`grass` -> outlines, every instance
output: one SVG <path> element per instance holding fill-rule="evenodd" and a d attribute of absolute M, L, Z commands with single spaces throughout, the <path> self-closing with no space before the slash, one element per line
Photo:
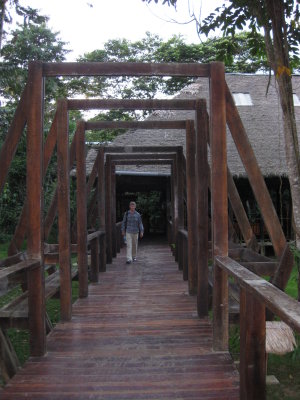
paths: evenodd
<path fill-rule="evenodd" d="M 12 328 L 7 330 L 7 333 L 9 337 L 17 355 L 21 365 L 28 359 L 29 355 L 29 334 L 27 330 L 21 330 Z M 56 298 L 50 298 L 46 303 L 46 309 L 49 317 L 51 321 L 54 326 L 59 322 L 60 318 L 60 300 Z M 14 289 L 8 295 L 1 297 L 0 308 L 3 304 L 7 303 L 21 291 Z M 78 297 L 78 281 L 72 281 L 72 302 L 76 301 Z"/>

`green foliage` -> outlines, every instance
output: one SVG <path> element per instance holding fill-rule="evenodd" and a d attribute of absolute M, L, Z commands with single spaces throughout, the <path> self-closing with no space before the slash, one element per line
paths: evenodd
<path fill-rule="evenodd" d="M 110 40 L 105 43 L 103 48 L 85 54 L 77 60 L 81 62 L 117 62 L 184 63 L 198 62 L 207 63 L 217 60 L 225 62 L 226 72 L 254 72 L 266 68 L 265 52 L 262 50 L 264 45 L 263 37 L 258 34 L 254 36 L 249 33 L 243 33 L 233 36 L 209 39 L 205 42 L 196 44 L 186 44 L 181 35 L 173 35 L 169 40 L 163 41 L 158 35 L 153 35 L 148 32 L 144 38 L 138 41 L 132 42 L 126 39 Z M 68 82 L 68 91 L 75 95 L 84 93 L 88 97 L 123 98 L 156 98 L 160 96 L 173 95 L 194 79 L 190 77 L 179 78 L 175 77 L 81 77 Z M 140 116 L 129 113 L 129 115 L 136 118 Z"/>
<path fill-rule="evenodd" d="M 149 191 L 151 192 L 144 193 L 138 192 L 137 195 L 136 202 L 138 211 L 142 214 L 142 217 L 145 230 L 159 230 L 164 231 L 166 223 L 166 206 L 165 201 L 161 197 L 161 193 L 157 191 Z"/>
<path fill-rule="evenodd" d="M 260 58 L 267 60 L 265 44 L 261 40 L 257 41 L 263 28 L 265 38 L 273 31 L 273 36 L 278 35 L 284 37 L 283 41 L 288 48 L 290 68 L 295 71 L 299 71 L 300 67 L 299 48 L 300 37 L 299 20 L 300 16 L 299 3 L 293 0 L 271 0 L 265 1 L 249 0 L 231 0 L 224 2 L 222 6 L 218 7 L 204 19 L 196 21 L 199 36 L 203 34 L 207 35 L 216 30 L 221 30 L 225 38 L 233 37 L 242 32 L 247 32 L 252 41 L 251 48 L 251 57 Z M 272 7 L 275 11 L 274 15 L 280 19 L 282 14 L 281 27 L 277 26 L 272 17 L 270 11 Z M 161 3 L 176 7 L 177 0 L 161 0 Z M 151 0 L 141 0 L 151 4 Z M 160 0 L 154 0 L 156 4 Z"/>
<path fill-rule="evenodd" d="M 0 146 L 4 142 L 18 102 L 26 83 L 28 70 L 28 63 L 33 60 L 50 61 L 61 61 L 65 59 L 65 54 L 69 51 L 64 48 L 65 43 L 59 40 L 57 34 L 52 32 L 46 25 L 47 18 L 39 17 L 34 11 L 30 11 L 32 15 L 24 20 L 24 23 L 11 32 L 11 40 L 4 45 L 1 52 L 2 57 L 0 65 L 0 94 L 5 103 L 0 110 Z M 26 196 L 26 131 L 24 131 L 19 143 L 15 156 L 12 162 L 4 189 L 0 196 L 0 241 L 6 241 L 14 231 Z M 66 93 L 62 80 L 52 78 L 47 80 L 46 87 L 45 136 L 53 118 L 53 105 L 56 98 L 62 96 Z M 52 192 L 57 173 L 54 164 L 55 156 L 50 164 L 44 185 L 45 193 L 45 204 L 49 203 L 49 197 Z"/>
<path fill-rule="evenodd" d="M 105 129 L 99 130 L 86 131 L 86 141 L 91 142 L 106 143 L 112 141 L 120 134 L 126 131 L 123 129 Z M 100 112 L 88 121 L 129 121 L 134 120 L 134 113 L 129 112 L 122 110 L 110 110 L 107 112 Z"/>
<path fill-rule="evenodd" d="M 53 33 L 44 23 L 37 25 L 30 23 L 19 27 L 11 33 L 11 39 L 2 49 L 1 53 L 2 57 L 2 61 L 0 65 L 0 95 L 8 101 L 17 101 L 26 83 L 28 70 L 28 63 L 35 60 L 46 61 L 63 61 L 68 51 L 64 47 L 66 43 L 61 41 L 58 37 L 58 33 Z M 52 97 L 56 98 L 63 93 L 63 86 L 61 80 L 52 78 L 46 81 L 46 97 L 49 101 Z"/>
<path fill-rule="evenodd" d="M 299 29 L 299 7 L 293 0 L 279 1 L 273 2 L 272 7 L 278 7 L 278 17 L 281 11 L 285 21 L 282 21 L 283 30 L 278 30 L 274 20 L 270 14 L 270 6 L 267 1 L 262 1 L 230 0 L 229 4 L 224 4 L 204 19 L 199 25 L 199 34 L 203 33 L 207 35 L 216 29 L 221 29 L 225 36 L 234 36 L 238 31 L 249 30 L 254 40 L 263 27 L 266 36 L 273 30 L 273 35 L 280 35 L 284 37 L 284 41 L 287 46 L 290 59 L 290 66 L 293 69 L 299 69 L 300 65 L 299 52 L 300 30 Z M 256 50 L 260 53 L 264 50 L 259 45 Z"/>

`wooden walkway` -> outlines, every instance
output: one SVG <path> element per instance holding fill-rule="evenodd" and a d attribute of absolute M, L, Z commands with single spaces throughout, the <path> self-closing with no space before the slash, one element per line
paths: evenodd
<path fill-rule="evenodd" d="M 59 323 L 48 337 L 48 351 L 45 357 L 29 360 L 24 367 L 0 393 L 1 400 L 40 399 L 74 399 L 120 400 L 151 399 L 171 400 L 178 399 L 228 399 L 233 400 L 239 398 L 239 376 L 228 353 L 213 353 L 211 349 L 212 343 L 212 334 L 211 323 L 207 320 L 199 320 L 196 311 L 196 299 L 187 295 L 187 283 L 182 280 L 182 276 L 166 243 L 142 242 L 139 251 L 137 262 L 128 266 L 125 262 L 125 251 L 124 247 L 112 265 L 107 265 L 107 272 L 100 274 L 100 283 L 89 285 L 89 298 L 80 299 L 74 304 L 72 321 L 67 323 Z"/>

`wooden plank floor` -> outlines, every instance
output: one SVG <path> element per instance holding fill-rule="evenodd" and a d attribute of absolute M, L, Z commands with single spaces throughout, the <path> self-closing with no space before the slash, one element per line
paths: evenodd
<path fill-rule="evenodd" d="M 4 400 L 29 399 L 83 399 L 111 400 L 160 399 L 164 400 L 185 399 L 239 399 L 239 376 L 228 353 L 213 353 L 211 349 L 212 343 L 212 330 L 209 320 L 199 320 L 196 313 L 196 299 L 187 295 L 187 283 L 182 281 L 182 276 L 166 243 L 145 242 L 140 246 L 137 262 L 128 266 L 125 262 L 125 247 L 100 278 L 100 283 L 89 285 L 89 298 L 80 299 L 74 304 L 72 321 L 67 323 L 59 323 L 48 337 L 48 351 L 45 357 L 29 360 L 24 367 L 9 383 L 1 393 L 0 397 Z"/>

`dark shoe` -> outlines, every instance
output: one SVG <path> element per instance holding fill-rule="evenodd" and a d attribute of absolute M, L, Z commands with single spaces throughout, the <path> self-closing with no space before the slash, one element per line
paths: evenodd
<path fill-rule="evenodd" d="M 132 261 L 131 260 L 127 260 L 126 263 L 127 264 L 131 264 Z"/>

